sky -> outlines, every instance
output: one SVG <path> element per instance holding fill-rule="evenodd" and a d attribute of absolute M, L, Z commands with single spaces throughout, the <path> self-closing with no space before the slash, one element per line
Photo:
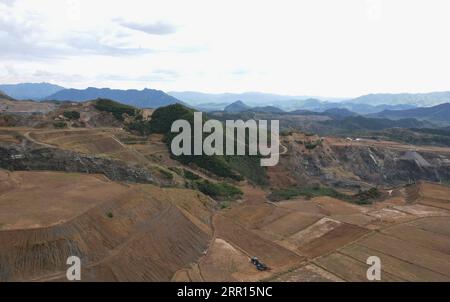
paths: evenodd
<path fill-rule="evenodd" d="M 426 92 L 450 90 L 450 1 L 446 0 L 240 0 L 137 0 L 115 1 L 93 0 L 0 0 L 0 83 L 49 82 L 67 87 L 82 88 L 90 87 L 133 88 L 152 88 L 168 91 L 236 92 L 255 91 L 294 95 L 349 97 L 372 93 Z"/>

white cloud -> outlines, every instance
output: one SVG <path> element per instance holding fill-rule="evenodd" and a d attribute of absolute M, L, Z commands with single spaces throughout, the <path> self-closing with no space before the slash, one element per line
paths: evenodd
<path fill-rule="evenodd" d="M 57 84 L 76 87 L 109 86 L 117 88 L 138 88 L 149 87 L 166 90 L 195 90 L 215 92 L 232 91 L 260 91 L 295 94 L 350 96 L 374 92 L 388 92 L 449 90 L 450 42 L 447 37 L 450 20 L 447 15 L 450 5 L 446 0 L 369 0 L 318 0 L 312 1 L 290 0 L 223 0 L 219 1 L 201 0 L 129 0 L 125 2 L 100 0 L 63 1 L 59 0 L 18 0 L 0 2 L 0 57 L 4 65 L 12 66 L 29 80 L 42 81 L 46 75 L 35 71 L 43 70 L 55 76 Z M 163 70 L 173 71 L 172 75 L 159 72 Z"/>
<path fill-rule="evenodd" d="M 176 27 L 173 25 L 159 21 L 150 23 L 146 22 L 143 22 L 127 21 L 119 18 L 115 20 L 115 21 L 122 26 L 133 30 L 141 31 L 148 34 L 153 35 L 164 35 L 171 34 L 176 32 Z"/>

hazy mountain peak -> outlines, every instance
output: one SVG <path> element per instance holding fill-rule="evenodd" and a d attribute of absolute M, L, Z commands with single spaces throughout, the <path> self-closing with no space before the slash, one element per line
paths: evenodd
<path fill-rule="evenodd" d="M 239 100 L 238 100 L 225 107 L 224 111 L 229 112 L 240 112 L 245 111 L 251 108 L 250 106 L 246 105 L 243 101 Z"/>
<path fill-rule="evenodd" d="M 39 100 L 66 88 L 56 85 L 49 83 L 43 82 L 41 83 L 30 83 L 8 84 L 0 85 L 0 89 L 5 93 L 11 97 L 15 99 L 28 99 Z"/>
<path fill-rule="evenodd" d="M 142 90 L 131 89 L 127 90 L 89 87 L 85 89 L 67 89 L 59 91 L 58 92 L 47 97 L 46 100 L 56 100 L 63 101 L 67 100 L 74 101 L 85 101 L 100 98 L 105 98 L 117 101 L 129 105 L 141 108 L 156 108 L 176 103 L 182 103 L 177 99 L 168 95 L 162 91 L 146 88 Z"/>

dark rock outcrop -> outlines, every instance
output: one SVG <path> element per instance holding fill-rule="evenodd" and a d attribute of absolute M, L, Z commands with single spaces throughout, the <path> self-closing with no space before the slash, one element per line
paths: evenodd
<path fill-rule="evenodd" d="M 102 174 L 114 181 L 124 181 L 140 183 L 157 183 L 156 178 L 146 169 L 130 166 L 122 162 L 102 157 L 82 154 L 70 151 L 53 148 L 42 148 L 29 143 L 17 144 L 10 144 L 0 143 L 0 168 L 6 169 L 11 171 L 30 170 L 42 170 Z"/>

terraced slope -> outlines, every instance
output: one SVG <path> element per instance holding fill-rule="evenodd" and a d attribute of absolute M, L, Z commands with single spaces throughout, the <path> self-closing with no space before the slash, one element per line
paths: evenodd
<path fill-rule="evenodd" d="M 66 261 L 69 256 L 80 256 L 82 263 L 82 281 L 157 281 L 170 280 L 175 272 L 197 260 L 207 247 L 212 235 L 211 226 L 211 201 L 198 192 L 180 189 L 164 189 L 149 185 L 127 185 L 108 181 L 103 176 L 95 175 L 49 172 L 9 172 L 1 171 L 0 206 L 0 280 L 5 281 L 48 280 L 64 280 L 67 267 Z"/>

